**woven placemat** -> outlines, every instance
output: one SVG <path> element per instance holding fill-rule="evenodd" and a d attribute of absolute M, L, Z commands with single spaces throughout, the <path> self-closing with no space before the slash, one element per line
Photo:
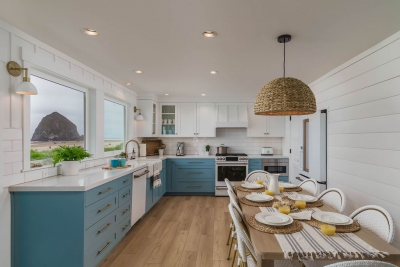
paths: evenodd
<path fill-rule="evenodd" d="M 263 192 L 266 190 L 263 188 L 255 189 L 251 189 L 245 188 L 240 185 L 236 187 L 236 189 L 241 191 L 248 192 Z"/>
<path fill-rule="evenodd" d="M 314 202 L 307 202 L 306 204 L 306 208 L 319 207 L 323 206 L 323 200 L 318 200 Z M 287 196 L 283 197 L 282 196 L 282 200 L 291 201 L 291 202 L 295 202 L 295 201 L 291 199 Z"/>
<path fill-rule="evenodd" d="M 263 224 L 258 222 L 255 218 L 255 216 L 251 216 L 251 217 L 246 219 L 249 225 L 253 228 L 259 231 L 272 234 L 289 234 L 301 231 L 303 227 L 300 221 L 294 220 L 292 224 L 284 226 L 272 226 Z"/>
<path fill-rule="evenodd" d="M 296 187 L 294 188 L 284 188 L 284 192 L 298 192 L 302 191 L 302 188 L 300 187 Z"/>
<path fill-rule="evenodd" d="M 336 232 L 341 233 L 346 233 L 355 232 L 361 229 L 361 227 L 357 220 L 354 220 L 352 224 L 348 225 L 336 225 Z M 312 226 L 318 228 L 320 228 L 321 224 L 325 224 L 323 222 L 316 220 L 313 218 L 310 219 L 312 220 L 306 220 L 302 221 Z"/>
<path fill-rule="evenodd" d="M 276 199 L 275 198 L 269 201 L 265 202 L 254 202 L 247 199 L 245 198 L 247 197 L 243 197 L 239 199 L 240 202 L 247 205 L 251 206 L 260 207 L 270 207 L 272 206 L 274 201 L 276 201 Z"/>

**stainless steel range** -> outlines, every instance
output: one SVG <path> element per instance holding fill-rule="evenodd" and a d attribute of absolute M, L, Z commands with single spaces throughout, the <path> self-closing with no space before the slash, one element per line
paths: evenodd
<path fill-rule="evenodd" d="M 227 187 L 224 180 L 225 178 L 229 179 L 232 183 L 238 181 L 243 181 L 246 177 L 248 170 L 248 158 L 247 154 L 217 154 L 215 159 L 216 163 L 215 187 L 215 196 L 227 196 Z"/>

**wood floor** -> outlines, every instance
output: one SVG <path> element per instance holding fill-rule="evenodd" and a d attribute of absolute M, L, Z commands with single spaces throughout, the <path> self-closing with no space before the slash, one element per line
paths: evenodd
<path fill-rule="evenodd" d="M 99 266 L 104 267 L 187 267 L 230 267 L 231 261 L 227 261 L 228 246 L 226 245 L 229 226 L 231 221 L 227 206 L 229 202 L 229 197 L 197 196 L 164 196 L 140 221 L 136 223 L 123 239 Z"/>

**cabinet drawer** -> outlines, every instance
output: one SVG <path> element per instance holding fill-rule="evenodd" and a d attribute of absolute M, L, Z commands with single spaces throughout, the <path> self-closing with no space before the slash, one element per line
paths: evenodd
<path fill-rule="evenodd" d="M 191 181 L 183 180 L 178 180 L 173 183 L 173 191 L 180 192 L 214 192 L 215 190 L 215 181 L 213 180 L 205 180 L 207 181 L 201 180 L 195 180 Z"/>
<path fill-rule="evenodd" d="M 118 207 L 118 192 L 115 192 L 115 193 L 89 206 L 85 208 L 85 229 L 89 228 L 89 227 L 97 222 L 109 214 L 113 211 Z"/>
<path fill-rule="evenodd" d="M 195 168 L 188 166 L 174 166 L 173 171 L 173 179 L 185 179 L 189 180 L 194 179 L 215 179 L 215 171 L 214 167 L 208 167 L 204 166 L 203 168 Z"/>
<path fill-rule="evenodd" d="M 118 179 L 119 181 L 119 188 L 122 188 L 128 185 L 132 184 L 132 177 L 133 175 L 131 174 L 130 174 L 123 176 Z"/>
<path fill-rule="evenodd" d="M 171 161 L 176 165 L 180 165 L 197 166 L 205 166 L 209 165 L 210 166 L 214 166 L 215 164 L 215 160 L 213 159 L 175 159 Z"/>
<path fill-rule="evenodd" d="M 260 159 L 249 159 L 249 165 L 261 165 L 262 164 L 262 160 Z"/>
<path fill-rule="evenodd" d="M 84 234 L 85 241 L 84 244 L 84 249 L 85 253 L 87 251 L 115 228 L 116 228 L 117 224 L 117 214 L 118 210 L 115 210 L 115 211 L 111 213 L 107 216 L 86 230 Z"/>
<path fill-rule="evenodd" d="M 130 215 L 129 217 L 125 219 L 121 222 L 118 225 L 116 230 L 117 234 L 117 238 L 118 242 L 120 241 L 131 228 L 131 220 Z"/>
<path fill-rule="evenodd" d="M 119 207 L 117 211 L 117 221 L 118 223 L 125 219 L 127 217 L 131 218 L 131 211 L 132 199 L 130 198 L 127 202 Z"/>
<path fill-rule="evenodd" d="M 85 205 L 86 207 L 101 199 L 108 196 L 112 194 L 118 190 L 118 179 L 117 179 L 110 182 L 97 187 L 90 190 L 86 192 L 85 197 Z"/>
<path fill-rule="evenodd" d="M 124 203 L 128 200 L 131 199 L 132 195 L 132 188 L 131 186 L 127 186 L 119 190 L 118 195 L 119 193 L 119 205 L 123 204 Z"/>
<path fill-rule="evenodd" d="M 113 231 L 112 231 L 102 239 L 89 250 L 85 255 L 85 267 L 89 267 L 87 266 L 93 267 L 97 266 L 106 255 L 111 252 L 111 251 L 115 246 L 117 243 L 117 235 L 116 230 L 116 226 Z"/>
<path fill-rule="evenodd" d="M 280 176 L 279 178 L 278 176 L 278 181 L 285 182 L 289 182 L 289 177 L 287 176 Z"/>

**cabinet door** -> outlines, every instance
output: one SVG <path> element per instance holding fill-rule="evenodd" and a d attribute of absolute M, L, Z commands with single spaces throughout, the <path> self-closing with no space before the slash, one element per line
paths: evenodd
<path fill-rule="evenodd" d="M 179 103 L 178 106 L 178 127 L 177 136 L 184 137 L 194 137 L 196 132 L 196 103 Z"/>
<path fill-rule="evenodd" d="M 248 107 L 248 120 L 247 137 L 266 137 L 267 129 L 267 117 L 265 116 L 255 115 L 254 112 L 254 104 L 249 102 Z"/>
<path fill-rule="evenodd" d="M 161 127 L 161 136 L 164 137 L 173 136 L 173 137 L 177 136 L 177 133 L 179 128 L 177 116 L 177 105 L 172 103 L 160 103 L 161 119 L 160 117 Z"/>
<path fill-rule="evenodd" d="M 215 106 L 213 103 L 209 104 L 205 103 L 198 103 L 197 106 L 197 132 L 196 132 L 198 137 L 215 137 L 216 135 L 215 118 Z"/>
<path fill-rule="evenodd" d="M 146 213 L 152 208 L 153 204 L 153 193 L 152 182 L 152 178 L 146 178 Z"/>
<path fill-rule="evenodd" d="M 267 130 L 267 137 L 284 137 L 285 135 L 285 116 L 270 116 L 268 117 Z"/>

